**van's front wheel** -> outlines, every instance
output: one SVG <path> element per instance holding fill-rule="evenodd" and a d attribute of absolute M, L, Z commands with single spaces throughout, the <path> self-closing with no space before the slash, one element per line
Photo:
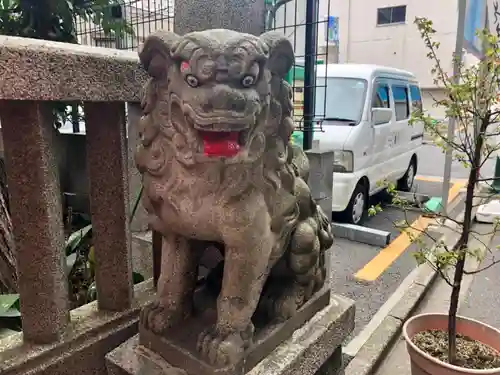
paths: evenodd
<path fill-rule="evenodd" d="M 398 179 L 397 187 L 399 191 L 408 192 L 412 190 L 416 174 L 416 164 L 415 159 L 412 158 L 405 174 L 399 181 Z"/>
<path fill-rule="evenodd" d="M 367 210 L 368 196 L 366 187 L 360 182 L 356 187 L 351 198 L 349 203 L 346 209 L 342 213 L 342 220 L 352 224 L 359 225 L 363 223 L 366 218 Z"/>

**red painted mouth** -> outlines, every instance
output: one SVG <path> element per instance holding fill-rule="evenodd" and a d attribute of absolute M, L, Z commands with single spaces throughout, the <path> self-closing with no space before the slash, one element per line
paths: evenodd
<path fill-rule="evenodd" d="M 241 148 L 239 141 L 240 132 L 235 131 L 231 132 L 209 131 L 198 131 L 201 137 L 203 142 L 203 149 L 206 156 L 232 157 L 237 155 Z"/>

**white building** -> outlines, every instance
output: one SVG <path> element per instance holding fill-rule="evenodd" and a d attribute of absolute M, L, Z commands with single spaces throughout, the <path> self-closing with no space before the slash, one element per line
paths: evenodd
<path fill-rule="evenodd" d="M 415 17 L 425 17 L 433 21 L 436 32 L 436 41 L 440 41 L 439 56 L 445 69 L 451 73 L 455 46 L 458 17 L 458 0 L 330 0 L 330 14 L 339 17 L 340 26 L 339 31 L 340 42 L 339 49 L 339 62 L 379 64 L 412 71 L 420 81 L 423 93 L 424 107 L 433 113 L 434 117 L 445 117 L 440 109 L 432 107 L 432 97 L 438 98 L 443 95 L 443 91 L 433 83 L 431 72 L 433 64 L 426 56 L 428 52 L 414 23 Z M 466 65 L 477 61 L 473 55 L 466 54 L 465 59 Z"/>

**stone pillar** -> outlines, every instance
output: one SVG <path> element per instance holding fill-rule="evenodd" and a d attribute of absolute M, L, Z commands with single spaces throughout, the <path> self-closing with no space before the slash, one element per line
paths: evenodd
<path fill-rule="evenodd" d="M 65 266 L 64 237 L 61 207 L 61 197 L 56 159 L 54 153 L 54 140 L 52 108 L 50 104 L 31 101 L 0 101 L 0 113 L 6 157 L 7 177 L 10 199 L 10 207 L 17 254 L 18 284 L 21 301 L 21 309 L 24 340 L 41 344 L 54 342 L 60 340 L 69 320 L 67 282 Z"/>
<path fill-rule="evenodd" d="M 203 0 L 183 0 L 175 2 L 174 21 L 174 31 L 181 35 L 189 32 L 220 28 L 233 30 L 250 34 L 259 35 L 265 31 L 265 0 L 213 0 L 209 1 Z"/>
<path fill-rule="evenodd" d="M 327 215 L 331 215 L 332 209 L 333 170 L 334 158 L 334 152 L 330 151 L 315 149 L 306 151 L 310 164 L 310 171 L 308 184 L 310 187 L 312 196 Z"/>
<path fill-rule="evenodd" d="M 104 310 L 117 311 L 126 309 L 131 306 L 133 294 L 132 281 L 131 248 L 129 225 L 129 202 L 127 156 L 125 125 L 125 110 L 124 103 L 116 102 L 107 103 L 95 102 L 87 102 L 84 106 L 87 123 L 87 159 L 90 183 L 90 195 L 93 232 L 93 243 L 95 250 L 97 295 L 99 308 Z"/>

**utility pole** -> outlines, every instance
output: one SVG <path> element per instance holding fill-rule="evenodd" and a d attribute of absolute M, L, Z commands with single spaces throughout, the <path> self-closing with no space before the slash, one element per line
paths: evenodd
<path fill-rule="evenodd" d="M 453 69 L 453 77 L 454 83 L 459 83 L 460 68 L 462 64 L 463 58 L 464 41 L 465 21 L 467 5 L 467 0 L 459 0 L 458 9 L 458 19 L 456 40 Z M 451 170 L 453 158 L 452 147 L 448 146 L 445 152 L 445 161 L 442 191 L 442 212 L 445 216 L 447 212 L 451 175 Z M 453 141 L 455 136 L 455 132 L 456 118 L 452 116 L 449 120 L 447 138 L 449 141 Z"/>

